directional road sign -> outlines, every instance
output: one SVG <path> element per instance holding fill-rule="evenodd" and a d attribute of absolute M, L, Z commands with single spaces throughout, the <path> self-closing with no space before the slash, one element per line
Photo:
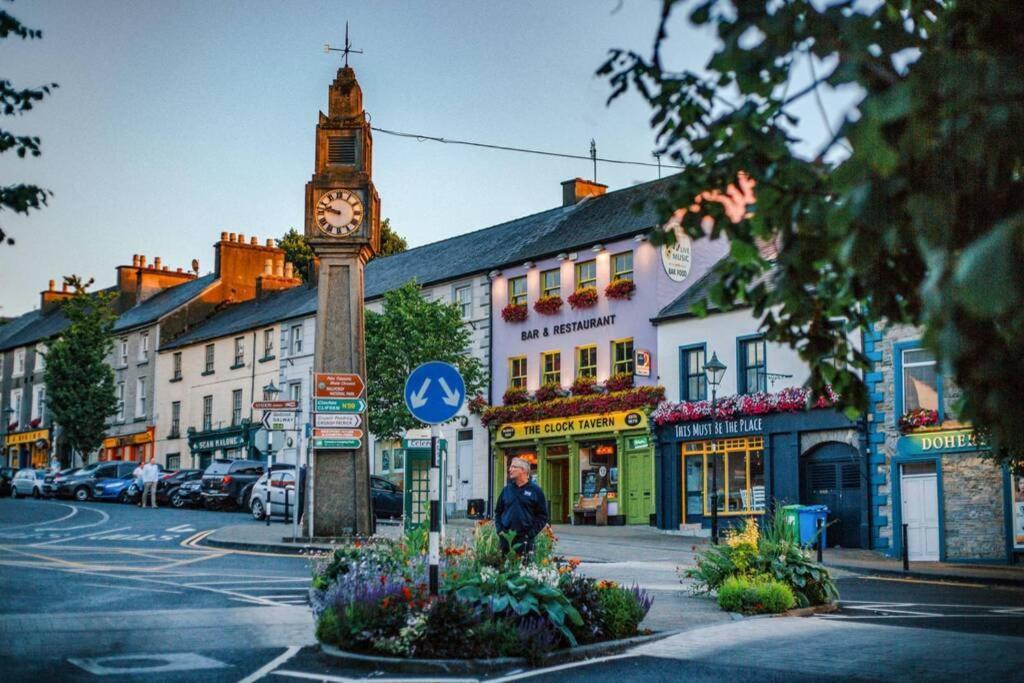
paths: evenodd
<path fill-rule="evenodd" d="M 254 401 L 252 404 L 252 410 L 294 410 L 298 408 L 298 402 L 295 400 L 265 400 L 261 401 Z"/>
<path fill-rule="evenodd" d="M 362 416 L 358 414 L 334 413 L 316 413 L 314 416 L 314 426 L 320 428 L 355 428 L 362 426 Z"/>
<path fill-rule="evenodd" d="M 264 411 L 261 422 L 266 430 L 292 430 L 296 429 L 297 419 L 297 414 L 293 411 Z"/>
<path fill-rule="evenodd" d="M 318 449 L 358 449 L 362 444 L 362 439 L 313 439 L 313 448 Z"/>
<path fill-rule="evenodd" d="M 313 388 L 313 396 L 317 398 L 357 398 L 361 396 L 365 388 L 365 381 L 357 374 L 319 373 L 315 373 Z"/>
<path fill-rule="evenodd" d="M 456 368 L 450 364 L 438 361 L 430 361 L 419 366 L 411 372 L 406 382 L 404 394 L 406 404 L 413 417 L 426 424 L 440 424 L 452 419 L 458 412 L 465 398 L 465 382 Z"/>
<path fill-rule="evenodd" d="M 323 428 L 315 428 L 313 431 L 313 438 L 338 439 L 361 439 L 364 434 L 362 429 Z"/>
<path fill-rule="evenodd" d="M 314 398 L 313 412 L 318 413 L 361 413 L 366 411 L 366 400 L 360 399 Z"/>

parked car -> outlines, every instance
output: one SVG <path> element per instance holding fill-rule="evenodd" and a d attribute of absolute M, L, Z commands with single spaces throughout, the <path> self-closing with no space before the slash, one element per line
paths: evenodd
<path fill-rule="evenodd" d="M 274 465 L 270 471 L 262 475 L 251 487 L 248 505 L 250 511 L 255 519 L 260 520 L 265 519 L 268 511 L 271 516 L 285 514 L 287 503 L 289 515 L 294 515 L 296 502 L 296 475 L 294 465 Z"/>
<path fill-rule="evenodd" d="M 404 501 L 404 494 L 395 484 L 381 477 L 371 476 L 371 491 L 374 515 L 377 519 L 386 518 L 398 518 L 403 515 Z"/>
<path fill-rule="evenodd" d="M 43 490 L 43 494 L 48 497 L 55 496 L 59 482 L 66 477 L 79 471 L 80 468 L 73 467 L 54 472 L 48 472 L 44 479 Z"/>
<path fill-rule="evenodd" d="M 9 496 L 13 494 L 13 488 L 11 484 L 12 481 L 17 472 L 17 469 L 12 467 L 2 467 L 0 470 L 0 497 Z"/>
<path fill-rule="evenodd" d="M 120 479 L 132 473 L 139 463 L 125 461 L 102 461 L 88 465 L 56 482 L 56 496 L 63 498 L 73 498 L 79 501 L 85 501 L 95 496 L 96 485 L 110 479 Z"/>
<path fill-rule="evenodd" d="M 219 459 L 213 461 L 205 471 L 202 478 L 201 493 L 204 505 L 209 509 L 219 509 L 226 506 L 241 507 L 245 502 L 244 494 L 248 485 L 259 479 L 267 469 L 267 463 L 260 461 Z"/>
<path fill-rule="evenodd" d="M 133 486 L 135 481 L 134 476 L 130 473 L 116 479 L 105 479 L 97 482 L 93 488 L 93 497 L 97 500 L 113 500 L 124 503 L 128 501 L 129 495 L 129 488 Z"/>
<path fill-rule="evenodd" d="M 203 470 L 195 469 L 185 469 L 165 472 L 157 482 L 157 504 L 171 504 L 173 492 L 186 481 L 200 480 L 203 474 Z M 133 480 L 128 489 L 126 502 L 137 503 L 141 502 L 142 491 Z"/>
<path fill-rule="evenodd" d="M 12 480 L 13 497 L 17 498 L 30 495 L 35 498 L 41 498 L 43 482 L 46 472 L 44 469 L 36 469 L 26 468 L 18 471 Z"/>
<path fill-rule="evenodd" d="M 196 506 L 202 504 L 201 487 L 201 478 L 187 481 L 183 483 L 170 493 L 169 500 L 170 504 L 176 508 L 180 508 Z"/>

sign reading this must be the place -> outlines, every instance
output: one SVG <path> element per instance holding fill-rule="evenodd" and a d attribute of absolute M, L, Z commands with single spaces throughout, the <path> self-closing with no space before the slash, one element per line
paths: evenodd
<path fill-rule="evenodd" d="M 642 411 L 624 411 L 599 415 L 586 415 L 563 418 L 556 418 L 532 422 L 507 423 L 498 428 L 496 438 L 497 443 L 528 439 L 561 436 L 572 436 L 622 430 L 646 429 L 648 424 L 647 416 Z"/>

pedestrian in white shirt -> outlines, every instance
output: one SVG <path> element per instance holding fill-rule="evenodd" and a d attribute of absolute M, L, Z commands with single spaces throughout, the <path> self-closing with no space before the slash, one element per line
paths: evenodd
<path fill-rule="evenodd" d="M 133 475 L 135 485 L 140 495 L 139 503 L 137 503 L 137 506 L 142 507 L 143 501 L 143 495 L 144 487 L 143 476 L 144 462 L 140 460 L 139 464 L 133 471 Z"/>
<path fill-rule="evenodd" d="M 144 485 L 142 500 L 142 508 L 147 507 L 146 502 L 147 496 L 151 496 L 151 501 L 152 507 L 157 508 L 156 492 L 157 490 L 157 484 L 160 474 L 160 470 L 155 461 L 155 457 L 151 456 L 150 460 L 142 469 L 142 477 Z"/>

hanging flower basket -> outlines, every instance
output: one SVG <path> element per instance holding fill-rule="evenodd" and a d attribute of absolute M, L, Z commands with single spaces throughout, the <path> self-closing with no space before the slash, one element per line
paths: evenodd
<path fill-rule="evenodd" d="M 8 424 L 8 432 L 14 431 L 18 426 L 18 423 L 19 422 L 15 421 Z"/>
<path fill-rule="evenodd" d="M 624 279 L 615 279 L 605 289 L 605 296 L 609 299 L 627 300 L 631 298 L 636 289 L 636 285 L 632 280 Z"/>
<path fill-rule="evenodd" d="M 598 295 L 596 287 L 588 287 L 574 291 L 567 299 L 572 309 L 583 309 L 593 307 L 598 302 Z"/>
<path fill-rule="evenodd" d="M 605 383 L 605 389 L 609 392 L 615 392 L 622 391 L 633 388 L 634 384 L 634 376 L 630 373 L 619 373 L 608 378 Z"/>
<path fill-rule="evenodd" d="M 485 398 L 482 394 L 477 394 L 467 402 L 468 410 L 471 414 L 477 415 L 481 415 L 486 409 L 490 407 Z"/>
<path fill-rule="evenodd" d="M 42 418 L 36 418 L 32 420 L 31 419 L 30 426 L 31 428 L 35 428 L 39 427 L 42 422 Z"/>
<path fill-rule="evenodd" d="M 509 304 L 503 309 L 501 314 L 504 321 L 510 323 L 526 321 L 528 313 L 527 305 L 523 303 L 521 304 Z"/>
<path fill-rule="evenodd" d="M 928 409 L 919 408 L 909 411 L 900 418 L 899 425 L 901 432 L 905 433 L 913 431 L 920 428 L 935 426 L 939 424 L 938 415 L 937 411 Z"/>
<path fill-rule="evenodd" d="M 529 402 L 529 394 L 525 388 L 508 388 L 503 396 L 503 405 L 514 405 Z"/>
<path fill-rule="evenodd" d="M 541 296 L 534 304 L 534 310 L 540 314 L 551 315 L 558 313 L 563 305 L 563 301 L 560 296 L 556 295 L 550 296 Z"/>

